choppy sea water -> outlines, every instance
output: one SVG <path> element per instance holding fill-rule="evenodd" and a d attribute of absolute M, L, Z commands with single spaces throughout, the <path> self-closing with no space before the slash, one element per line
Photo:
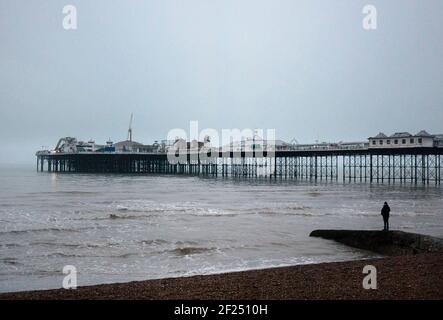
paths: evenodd
<path fill-rule="evenodd" d="M 61 287 L 64 275 L 61 271 L 65 265 L 74 265 L 78 272 L 78 285 L 84 285 L 214 273 L 289 265 L 367 258 L 374 257 L 372 253 L 347 247 L 333 242 L 307 236 L 312 230 L 323 228 L 382 229 L 380 211 L 383 201 L 388 201 L 392 209 L 391 228 L 443 237 L 443 192 L 441 187 L 428 186 L 344 183 L 316 183 L 279 180 L 233 179 L 154 175 L 108 175 L 37 173 L 33 167 L 1 167 L 0 172 L 0 292 Z"/>

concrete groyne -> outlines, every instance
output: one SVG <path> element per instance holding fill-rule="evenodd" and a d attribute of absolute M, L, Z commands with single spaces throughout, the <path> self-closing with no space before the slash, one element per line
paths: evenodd
<path fill-rule="evenodd" d="M 425 235 L 400 231 L 382 231 L 360 230 L 313 230 L 310 235 L 312 237 L 320 237 L 326 239 L 333 240 L 357 248 L 367 250 L 386 255 L 405 255 L 443 251 L 443 239 Z"/>

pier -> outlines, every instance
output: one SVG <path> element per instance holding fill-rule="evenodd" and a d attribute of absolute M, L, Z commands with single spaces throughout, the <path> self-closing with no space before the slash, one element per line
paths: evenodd
<path fill-rule="evenodd" d="M 441 170 L 443 163 L 443 147 L 382 148 L 371 148 L 366 146 L 357 148 L 335 149 L 288 150 L 279 150 L 269 153 L 265 151 L 260 153 L 250 152 L 189 152 L 179 161 L 169 162 L 167 152 L 124 152 L 102 153 L 98 152 L 64 153 L 41 151 L 37 153 L 37 171 L 57 172 L 96 173 L 157 174 L 174 174 L 229 177 L 289 179 L 316 181 L 329 181 L 385 183 L 441 184 Z"/>

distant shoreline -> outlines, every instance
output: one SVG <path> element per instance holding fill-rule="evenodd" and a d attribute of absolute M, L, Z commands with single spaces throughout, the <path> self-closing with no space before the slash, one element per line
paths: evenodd
<path fill-rule="evenodd" d="M 4 300 L 15 299 L 57 299 L 439 299 L 443 299 L 443 252 L 352 261 L 337 262 L 303 265 L 209 275 L 149 280 L 124 283 L 106 284 L 80 287 L 75 290 L 69 290 L 61 289 L 4 293 L 0 294 L 0 299 Z M 374 265 L 377 269 L 377 280 L 378 288 L 374 290 L 363 289 L 362 282 L 365 275 L 362 271 L 365 265 Z"/>

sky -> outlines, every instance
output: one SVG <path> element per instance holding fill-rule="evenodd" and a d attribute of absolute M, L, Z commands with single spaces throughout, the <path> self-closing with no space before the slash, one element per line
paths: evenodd
<path fill-rule="evenodd" d="M 109 138 L 116 142 L 126 138 L 130 115 L 134 113 L 133 140 L 146 143 L 164 139 L 172 128 L 188 130 L 190 121 L 198 120 L 200 129 L 213 128 L 217 130 L 239 128 L 275 129 L 276 137 L 288 141 L 294 138 L 301 143 L 320 141 L 359 141 L 383 131 L 388 134 L 398 131 L 443 133 L 443 0 L 334 0 L 93 0 L 0 0 L 0 163 L 33 162 L 35 152 L 43 146 L 54 147 L 60 137 L 73 136 L 83 140 L 94 139 L 102 144 Z M 363 6 L 372 4 L 377 10 L 377 27 L 374 31 L 362 28 Z M 77 8 L 77 30 L 63 29 L 63 7 L 70 4 Z"/>

